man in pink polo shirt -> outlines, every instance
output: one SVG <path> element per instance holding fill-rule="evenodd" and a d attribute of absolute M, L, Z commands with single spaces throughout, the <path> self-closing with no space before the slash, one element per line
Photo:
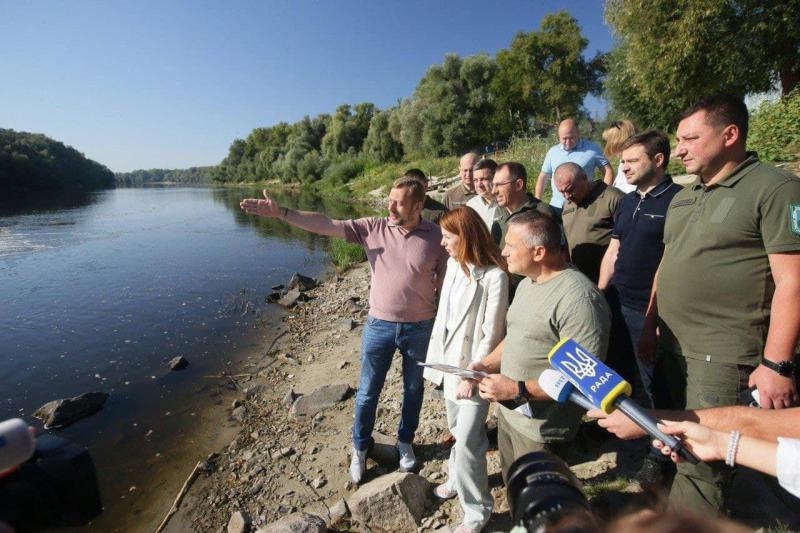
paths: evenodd
<path fill-rule="evenodd" d="M 351 220 L 334 220 L 320 213 L 294 210 L 281 206 L 264 191 L 264 199 L 244 199 L 240 205 L 249 214 L 280 218 L 293 225 L 315 233 L 342 238 L 365 247 L 372 275 L 369 303 L 370 311 L 362 336 L 360 381 L 356 399 L 350 476 L 354 483 L 360 482 L 365 471 L 367 451 L 373 442 L 372 437 L 378 400 L 395 351 L 399 350 L 402 355 L 404 389 L 402 411 L 397 443 L 401 470 L 408 471 L 416 466 L 412 443 L 418 425 L 423 396 L 422 368 L 416 362 L 424 362 L 436 311 L 437 295 L 445 272 L 447 255 L 441 244 L 440 226 L 420 218 L 426 191 L 418 179 L 403 177 L 394 182 L 389 196 L 388 217 L 369 217 Z"/>

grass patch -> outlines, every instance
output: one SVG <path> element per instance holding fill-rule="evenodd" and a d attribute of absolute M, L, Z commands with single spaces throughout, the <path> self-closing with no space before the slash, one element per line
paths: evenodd
<path fill-rule="evenodd" d="M 354 265 L 366 260 L 366 255 L 362 246 L 357 244 L 350 243 L 343 239 L 339 238 L 331 238 L 329 248 L 330 257 L 335 267 L 338 272 L 344 272 Z"/>
<path fill-rule="evenodd" d="M 607 492 L 617 492 L 624 491 L 629 486 L 631 482 L 628 478 L 622 477 L 617 477 L 615 478 L 584 484 L 583 489 L 584 493 L 590 499 Z"/>

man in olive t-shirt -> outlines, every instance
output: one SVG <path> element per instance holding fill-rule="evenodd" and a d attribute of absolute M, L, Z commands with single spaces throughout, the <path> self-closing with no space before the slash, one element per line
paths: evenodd
<path fill-rule="evenodd" d="M 700 177 L 675 195 L 667 212 L 664 233 L 665 248 L 640 341 L 640 356 L 647 358 L 653 355 L 657 313 L 664 354 L 678 363 L 685 380 L 685 405 L 676 406 L 692 409 L 736 404 L 739 392 L 750 385 L 758 387 L 762 408 L 782 408 L 798 405 L 797 387 L 793 373 L 794 356 L 800 325 L 800 178 L 760 162 L 755 153 L 745 151 L 749 113 L 741 100 L 723 95 L 704 99 L 684 113 L 677 129 L 678 144 L 675 151 L 690 172 Z M 722 478 L 729 473 L 717 466 L 680 464 L 670 495 L 671 501 L 704 514 L 723 507 Z"/>
<path fill-rule="evenodd" d="M 566 162 L 556 168 L 553 178 L 557 190 L 563 195 L 565 202 L 561 216 L 568 246 L 571 262 L 594 283 L 598 282 L 600 266 L 604 254 L 611 240 L 617 207 L 623 196 L 623 192 L 600 181 L 590 181 L 582 167 L 572 162 Z"/>
<path fill-rule="evenodd" d="M 534 451 L 547 449 L 559 453 L 558 444 L 572 441 L 584 411 L 572 403 L 555 403 L 538 385 L 538 377 L 544 369 L 549 368 L 548 353 L 562 338 L 573 338 L 599 357 L 604 358 L 610 331 L 610 311 L 604 298 L 594 284 L 565 260 L 561 250 L 561 230 L 553 219 L 536 211 L 530 210 L 517 215 L 510 220 L 502 254 L 507 259 L 510 272 L 525 276 L 508 311 L 506 338 L 480 362 L 473 363 L 468 367 L 491 374 L 479 382 L 480 397 L 494 401 L 510 400 L 519 406 L 517 410 L 498 404 L 498 441 L 504 480 L 512 463 L 519 456 Z"/>

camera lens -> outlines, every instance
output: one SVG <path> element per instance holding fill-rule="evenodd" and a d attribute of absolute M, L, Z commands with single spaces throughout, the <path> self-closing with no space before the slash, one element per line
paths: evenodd
<path fill-rule="evenodd" d="M 537 451 L 519 457 L 511 466 L 508 474 L 507 495 L 513 523 L 524 526 L 529 531 L 541 531 L 549 525 L 573 515 L 580 518 L 579 522 L 585 523 L 585 527 L 576 529 L 571 527 L 572 531 L 590 531 L 596 529 L 590 510 L 588 501 L 580 489 L 580 483 L 564 461 L 549 452 Z"/>

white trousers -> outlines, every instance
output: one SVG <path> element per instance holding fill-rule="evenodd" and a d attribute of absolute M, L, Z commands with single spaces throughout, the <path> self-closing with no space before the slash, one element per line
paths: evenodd
<path fill-rule="evenodd" d="M 468 404 L 462 405 L 446 399 L 447 416 L 449 429 L 455 440 L 451 450 L 448 462 L 449 477 L 446 485 L 448 489 L 456 491 L 464 514 L 463 524 L 474 529 L 480 529 L 489 520 L 493 507 L 493 499 L 489 490 L 486 454 L 488 447 L 488 440 L 485 429 L 485 425 L 490 403 L 485 401 L 478 404 Z"/>

